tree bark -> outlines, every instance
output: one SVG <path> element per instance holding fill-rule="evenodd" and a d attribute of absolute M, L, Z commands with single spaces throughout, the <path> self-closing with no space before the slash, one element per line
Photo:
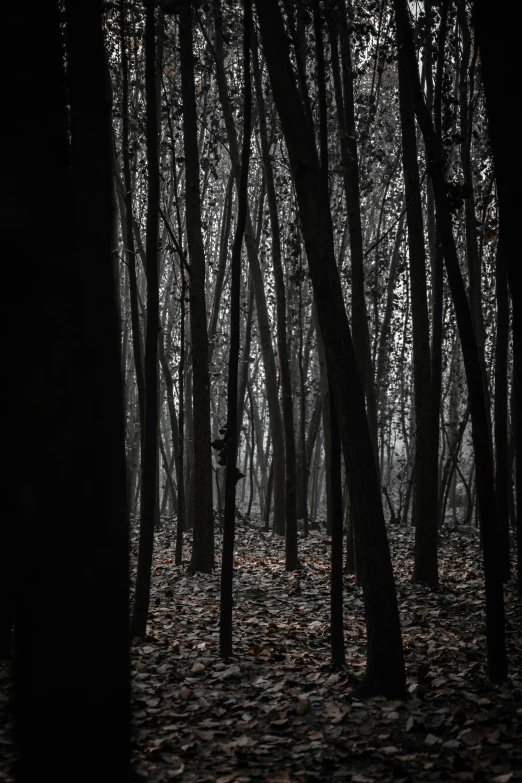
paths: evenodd
<path fill-rule="evenodd" d="M 477 494 L 484 556 L 488 666 L 488 674 L 491 680 L 496 683 L 504 681 L 507 675 L 503 590 L 500 568 L 498 533 L 497 528 L 491 445 L 489 434 L 488 415 L 484 394 L 478 348 L 475 338 L 470 310 L 463 281 L 454 239 L 445 185 L 442 150 L 423 96 L 418 70 L 417 60 L 406 0 L 394 0 L 399 47 L 403 46 L 408 59 L 409 73 L 413 89 L 414 108 L 425 142 L 437 213 L 437 221 L 451 293 L 454 305 L 466 372 L 477 474 Z"/>
<path fill-rule="evenodd" d="M 252 21 L 250 0 L 244 1 L 243 61 L 244 119 L 240 182 L 238 192 L 238 215 L 232 251 L 231 266 L 230 343 L 227 395 L 226 468 L 225 491 L 225 503 L 221 581 L 220 626 L 220 657 L 228 658 L 233 653 L 232 638 L 232 615 L 233 599 L 232 594 L 236 504 L 235 499 L 235 491 L 237 480 L 238 424 L 237 412 L 239 347 L 240 339 L 240 298 L 241 276 L 241 250 L 247 217 L 248 197 L 248 174 L 250 153 L 251 119 L 250 30 Z"/>
<path fill-rule="evenodd" d="M 46 85 L 27 101 L 26 87 L 35 76 L 33 59 L 21 60 L 13 70 L 10 50 L 0 53 L 3 70 L 12 69 L 3 94 L 7 115 L 0 132 L 3 149 L 8 150 L 2 169 L 2 208 L 0 216 L 4 248 L 12 262 L 10 284 L 3 297 L 4 328 L 17 322 L 16 333 L 6 346 L 5 360 L 12 380 L 7 385 L 6 409 L 11 426 L 5 426 L 13 471 L 3 476 L 15 499 L 0 527 L 0 601 L 9 597 L 15 606 L 15 727 L 17 747 L 16 780 L 26 783 L 40 779 L 46 769 L 56 781 L 76 780 L 83 783 L 99 778 L 101 768 L 110 780 L 130 780 L 130 696 L 128 618 L 129 579 L 124 420 L 121 363 L 121 333 L 115 248 L 115 207 L 112 178 L 112 138 L 110 101 L 107 91 L 102 2 L 82 4 L 67 2 L 64 9 L 60 3 L 39 4 L 30 14 L 18 4 L 6 8 L 5 29 L 21 31 L 38 64 L 38 77 Z M 43 189 L 40 197 L 28 198 L 27 185 L 34 177 Z M 29 442 L 39 443 L 39 460 L 27 460 L 26 448 Z M 27 345 L 31 346 L 30 368 L 22 355 Z M 34 142 L 34 117 L 38 117 L 38 146 Z M 57 600 L 63 622 L 56 622 Z M 67 54 L 67 77 L 62 65 Z"/>
<path fill-rule="evenodd" d="M 191 572 L 210 573 L 214 566 L 214 536 L 212 494 L 212 470 L 210 414 L 210 382 L 208 360 L 207 312 L 205 294 L 205 260 L 201 221 L 200 172 L 198 146 L 197 117 L 194 78 L 194 66 L 192 20 L 192 11 L 188 5 L 181 9 L 179 21 L 184 143 L 186 174 L 185 200 L 187 237 L 189 256 L 189 306 L 193 383 L 192 408 L 194 440 L 194 453 L 192 494 L 193 518 L 193 545 L 190 567 Z"/>
<path fill-rule="evenodd" d="M 159 178 L 157 93 L 156 88 L 156 40 L 154 7 L 148 6 L 146 10 L 145 41 L 145 83 L 147 100 L 146 107 L 146 137 L 148 177 L 146 245 L 147 311 L 145 349 L 145 397 L 142 464 L 141 477 L 140 534 L 138 564 L 131 629 L 131 637 L 145 638 L 146 634 L 147 617 L 149 608 L 155 515 L 158 496 L 157 471 L 159 458 L 158 431 L 158 342 L 159 326 L 159 276 L 158 255 L 160 183 Z"/>
<path fill-rule="evenodd" d="M 438 420 L 434 414 L 426 276 L 426 265 L 420 179 L 419 174 L 413 98 L 405 50 L 399 47 L 398 56 L 399 82 L 399 104 L 401 121 L 405 196 L 407 207 L 407 218 L 412 320 L 415 429 L 415 457 L 413 497 L 413 524 L 415 528 L 415 558 L 413 580 L 436 588 L 438 584 L 437 532 L 438 468 Z"/>
<path fill-rule="evenodd" d="M 474 24 L 480 52 L 482 76 L 486 98 L 489 132 L 493 150 L 493 157 L 499 204 L 499 225 L 506 262 L 512 306 L 513 360 L 513 406 L 514 448 L 516 456 L 516 495 L 517 575 L 519 594 L 522 595 L 522 358 L 522 299 L 520 286 L 518 282 L 519 228 L 519 209 L 518 186 L 521 174 L 520 155 L 512 153 L 518 148 L 519 141 L 517 124 L 512 122 L 512 103 L 504 99 L 503 90 L 499 90 L 499 85 L 508 86 L 513 89 L 513 94 L 517 96 L 518 53 L 517 29 L 509 16 L 507 8 L 501 9 L 498 14 L 491 15 L 489 5 L 483 0 L 474 0 Z"/>
<path fill-rule="evenodd" d="M 254 287 L 259 336 L 263 359 L 272 441 L 274 466 L 273 479 L 273 530 L 279 535 L 285 534 L 285 473 L 283 425 L 278 397 L 276 365 L 272 342 L 272 333 L 269 319 L 262 272 L 257 251 L 255 235 L 249 210 L 247 208 L 247 220 L 245 230 L 245 242 L 251 277 Z M 237 190 L 240 183 L 240 159 L 236 128 L 230 102 L 224 64 L 220 0 L 214 0 L 216 66 L 218 87 L 224 116 L 231 159 Z"/>
<path fill-rule="evenodd" d="M 319 163 L 313 135 L 307 128 L 305 112 L 297 88 L 289 57 L 288 42 L 276 0 L 255 0 L 263 39 L 263 46 L 275 100 L 288 149 L 320 327 L 323 338 L 350 485 L 350 496 L 357 509 L 356 519 L 360 522 L 360 529 L 356 531 L 361 544 L 361 571 L 364 587 L 368 645 L 367 667 L 361 693 L 383 693 L 403 696 L 405 692 L 405 672 L 398 609 L 373 447 L 366 415 L 363 389 L 360 381 L 336 263 L 329 206 L 324 197 Z"/>
<path fill-rule="evenodd" d="M 285 567 L 287 571 L 295 570 L 298 566 L 296 499 L 296 452 L 291 374 L 288 352 L 288 344 L 286 318 L 286 299 L 284 275 L 281 254 L 281 237 L 276 192 L 271 162 L 264 100 L 262 92 L 261 77 L 257 56 L 257 49 L 254 49 L 253 67 L 256 95 L 259 117 L 259 130 L 272 236 L 272 259 L 276 298 L 276 331 L 282 398 L 285 468 Z"/>

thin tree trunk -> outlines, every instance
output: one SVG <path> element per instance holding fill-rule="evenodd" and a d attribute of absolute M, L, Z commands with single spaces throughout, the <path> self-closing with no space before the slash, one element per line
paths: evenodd
<path fill-rule="evenodd" d="M 157 468 L 159 455 L 158 440 L 158 345 L 159 319 L 159 275 L 158 256 L 160 188 L 158 146 L 159 139 L 156 82 L 156 37 L 154 8 L 150 5 L 146 10 L 145 35 L 145 81 L 147 101 L 146 106 L 147 125 L 146 134 L 148 177 L 146 244 L 147 310 L 145 350 L 145 397 L 140 517 L 140 536 L 137 575 L 131 629 L 131 638 L 145 638 L 147 618 L 149 609 L 155 514 L 158 495 L 157 488 Z"/>
<path fill-rule="evenodd" d="M 344 95 L 344 113 L 340 102 L 341 90 L 336 89 L 337 109 L 338 119 L 341 131 L 340 137 L 342 164 L 345 171 L 343 178 L 350 236 L 350 252 L 352 268 L 352 329 L 355 353 L 366 398 L 368 421 L 378 471 L 377 412 L 369 335 L 368 319 L 365 296 L 363 243 L 361 219 L 358 152 L 356 134 L 354 95 L 350 32 L 346 11 L 345 0 L 336 0 L 339 18 L 339 35 L 342 65 L 342 80 Z M 332 69 L 335 79 L 336 68 L 335 58 L 332 57 Z"/>
<path fill-rule="evenodd" d="M 288 572 L 299 567 L 297 540 L 296 492 L 296 459 L 291 372 L 288 351 L 288 344 L 286 318 L 286 300 L 284 276 L 281 253 L 281 241 L 276 192 L 271 162 L 264 100 L 262 92 L 261 79 L 256 47 L 254 48 L 253 67 L 255 86 L 259 117 L 259 130 L 272 236 L 272 260 L 274 275 L 276 302 L 276 329 L 282 400 L 285 468 L 285 567 Z"/>
<path fill-rule="evenodd" d="M 403 161 L 407 217 L 412 320 L 415 429 L 415 456 L 413 510 L 413 524 L 415 528 L 415 558 L 413 580 L 435 588 L 438 584 L 437 533 L 437 512 L 438 420 L 433 416 L 430 344 L 426 276 L 426 266 L 420 178 L 419 174 L 414 111 L 407 62 L 404 49 L 399 48 L 398 58 L 399 68 L 399 99 L 402 135 Z"/>
<path fill-rule="evenodd" d="M 123 239 L 128 269 L 131 312 L 131 324 L 138 403 L 140 436 L 143 449 L 144 407 L 145 398 L 144 381 L 143 353 L 137 289 L 136 260 L 136 255 L 134 242 L 132 185 L 130 163 L 129 100 L 129 68 L 126 43 L 125 28 L 125 0 L 120 0 L 120 28 L 121 50 L 122 88 L 122 149 L 124 182 L 125 232 Z"/>
<path fill-rule="evenodd" d="M 488 415 L 479 356 L 472 320 L 456 249 L 445 186 L 442 151 L 425 103 L 418 72 L 418 65 L 406 0 L 394 0 L 399 46 L 404 48 L 408 61 L 409 76 L 413 86 L 413 96 L 415 112 L 425 141 L 434 191 L 438 226 L 450 288 L 454 305 L 465 365 L 472 424 L 473 442 L 476 462 L 479 515 L 483 545 L 486 597 L 486 611 L 488 674 L 491 680 L 496 683 L 504 681 L 507 675 L 507 667 L 503 591 L 500 566 L 498 532 L 496 518 L 496 505 L 493 478 L 492 453 L 488 422 Z"/>
<path fill-rule="evenodd" d="M 500 262 L 506 265 L 512 304 L 513 366 L 513 393 L 512 418 L 514 449 L 516 456 L 516 472 L 515 476 L 516 492 L 517 574 L 519 595 L 522 595 L 522 362 L 522 299 L 519 281 L 519 209 L 518 186 L 521 176 L 520 155 L 514 154 L 519 142 L 519 131 L 516 123 L 511 122 L 513 103 L 505 100 L 504 90 L 499 90 L 499 84 L 513 89 L 513 94 L 517 94 L 518 50 L 518 31 L 509 16 L 507 7 L 499 10 L 498 14 L 492 15 L 488 4 L 481 0 L 475 0 L 473 20 L 480 52 L 481 68 L 486 98 L 489 132 L 491 139 L 499 209 L 499 227 L 504 257 Z"/>
<path fill-rule="evenodd" d="M 510 474 L 508 456 L 508 376 L 509 320 L 509 303 L 507 281 L 507 267 L 502 237 L 498 245 L 495 271 L 497 316 L 494 375 L 495 379 L 494 414 L 494 425 L 495 443 L 494 460 L 496 503 L 502 563 L 502 577 L 505 582 L 510 576 L 509 503 L 509 490 Z"/>
<path fill-rule="evenodd" d="M 227 391 L 226 472 L 225 487 L 225 505 L 221 578 L 220 625 L 220 657 L 228 658 L 232 653 L 232 614 L 233 598 L 232 594 L 236 504 L 235 493 L 237 478 L 238 424 L 237 416 L 238 374 L 240 331 L 241 250 L 247 217 L 248 181 L 248 174 L 250 151 L 251 119 L 250 32 L 251 20 L 251 6 L 249 0 L 244 1 L 243 59 L 244 105 L 243 119 L 244 119 L 240 185 L 238 191 L 238 214 L 231 259 L 230 347 L 229 354 L 229 369 Z"/>
<path fill-rule="evenodd" d="M 368 643 L 367 670 L 360 692 L 405 695 L 405 676 L 399 616 L 374 451 L 366 416 L 363 388 L 360 381 L 336 263 L 329 205 L 324 196 L 314 137 L 307 127 L 305 111 L 298 92 L 289 57 L 288 44 L 277 0 L 255 0 L 271 84 L 287 145 L 296 192 L 320 327 L 323 338 L 350 485 L 350 495 L 360 527 L 355 533 L 361 544 L 361 571 L 364 587 Z"/>
<path fill-rule="evenodd" d="M 185 197 L 187 236 L 190 264 L 189 282 L 193 396 L 192 405 L 194 444 L 193 483 L 191 500 L 193 508 L 193 546 L 190 567 L 191 571 L 211 572 L 214 566 L 214 535 L 212 497 L 212 472 L 210 414 L 210 382 L 208 360 L 209 353 L 207 329 L 207 315 L 205 295 L 205 262 L 201 221 L 200 173 L 198 147 L 197 118 L 194 77 L 194 65 L 192 23 L 192 12 L 188 6 L 180 11 L 179 31 L 183 111 L 184 148 L 186 163 L 186 184 Z"/>
<path fill-rule="evenodd" d="M 276 366 L 272 341 L 272 335 L 261 268 L 257 251 L 256 241 L 249 209 L 247 204 L 247 220 L 245 230 L 245 242 L 250 272 L 254 287 L 259 336 L 263 359 L 274 462 L 273 493 L 274 518 L 273 523 L 274 531 L 281 536 L 285 534 L 285 486 L 284 445 L 283 425 L 278 397 Z M 213 0 L 215 25 L 215 50 L 218 88 L 224 116 L 231 159 L 237 190 L 240 183 L 240 160 L 238 140 L 229 95 L 224 64 L 220 0 Z"/>

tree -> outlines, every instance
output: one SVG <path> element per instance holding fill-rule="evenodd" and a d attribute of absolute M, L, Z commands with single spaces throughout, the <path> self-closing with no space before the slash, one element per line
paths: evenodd
<path fill-rule="evenodd" d="M 236 504 L 235 499 L 235 489 L 237 481 L 237 457 L 238 425 L 237 412 L 240 306 L 241 250 L 247 218 L 247 195 L 250 148 L 251 115 L 250 31 L 252 18 L 250 0 L 244 1 L 243 65 L 244 93 L 244 132 L 241 162 L 241 175 L 238 193 L 238 217 L 232 253 L 231 266 L 232 284 L 230 314 L 230 344 L 227 407 L 225 507 L 222 568 L 221 573 L 220 637 L 220 653 L 222 657 L 229 657 L 232 653 L 232 592 Z"/>
<path fill-rule="evenodd" d="M 399 82 L 399 100 L 402 135 L 402 146 L 408 238 L 413 337 L 413 361 L 415 424 L 415 460 L 414 467 L 413 524 L 415 528 L 415 557 L 414 580 L 434 587 L 438 585 L 437 541 L 438 511 L 438 436 L 438 407 L 434 406 L 434 391 L 432 381 L 425 259 L 424 231 L 421 198 L 421 193 L 412 92 L 405 49 L 398 46 Z"/>
<path fill-rule="evenodd" d="M 189 287 L 191 339 L 193 379 L 194 459 L 193 505 L 194 519 L 194 531 L 191 570 L 209 572 L 214 568 L 214 538 L 212 504 L 212 473 L 210 443 L 211 439 L 210 418 L 210 384 L 208 362 L 207 314 L 205 295 L 205 260 L 201 221 L 200 176 L 197 136 L 197 118 L 194 79 L 194 61 L 192 35 L 192 13 L 188 4 L 180 12 L 180 43 L 183 105 L 183 123 L 186 176 L 185 204 L 190 265 Z"/>
<path fill-rule="evenodd" d="M 285 474 L 285 525 L 286 547 L 286 570 L 295 570 L 298 566 L 296 499 L 296 455 L 291 370 L 289 359 L 286 317 L 286 299 L 284 275 L 281 257 L 281 243 L 277 199 L 270 154 L 265 108 L 257 52 L 254 48 L 253 66 L 256 96 L 259 114 L 260 139 L 268 201 L 272 241 L 272 261 L 274 273 L 276 296 L 277 345 L 282 395 L 282 405 L 284 432 Z"/>
<path fill-rule="evenodd" d="M 69 2 L 41 4 L 28 20 L 20 7 L 9 8 L 9 26 L 24 30 L 24 38 L 36 58 L 45 87 L 27 101 L 26 88 L 35 71 L 30 58 L 13 71 L 5 98 L 13 120 L 2 127 L 3 140 L 14 158 L 6 164 L 11 203 L 2 212 L 4 235 L 11 245 L 14 276 L 12 313 L 19 321 L 15 350 L 30 348 L 30 369 L 20 375 L 12 354 L 14 378 L 10 411 L 19 411 L 18 446 L 13 445 L 17 493 L 9 552 L 15 599 L 17 781 L 37 780 L 47 768 L 56 780 L 90 781 L 102 772 L 105 779 L 129 780 L 130 748 L 130 694 L 128 624 L 128 532 L 118 294 L 115 255 L 115 209 L 112 178 L 112 130 L 100 1 L 84 6 Z M 23 445 L 34 438 L 42 456 L 19 471 Z M 39 198 L 27 199 L 28 176 L 35 176 L 40 184 Z M 39 149 L 34 146 L 34 112 L 38 114 Z"/>
<path fill-rule="evenodd" d="M 419 76 L 412 32 L 406 3 L 402 0 L 395 0 L 395 9 L 399 49 L 403 46 L 406 55 L 415 111 L 425 142 L 437 213 L 437 223 L 443 250 L 446 269 L 457 320 L 465 367 L 470 407 L 477 479 L 479 514 L 483 542 L 486 591 L 486 612 L 488 659 L 488 675 L 493 682 L 502 682 L 507 676 L 503 594 L 492 464 L 492 450 L 489 435 L 488 416 L 477 344 L 474 333 L 470 309 L 460 269 L 453 233 L 444 176 L 442 151 L 423 97 Z"/>
<path fill-rule="evenodd" d="M 518 143 L 516 126 L 510 121 L 510 104 L 502 100 L 499 88 L 500 84 L 514 86 L 516 96 L 516 75 L 519 69 L 516 57 L 517 46 L 514 27 L 505 11 L 491 15 L 483 0 L 475 0 L 473 20 L 480 52 L 482 74 L 486 96 L 486 104 L 498 195 L 502 250 L 497 263 L 506 265 L 512 305 L 513 357 L 513 400 L 514 450 L 516 454 L 516 491 L 517 575 L 519 592 L 522 596 L 522 517 L 520 511 L 522 492 L 522 435 L 522 303 L 516 276 L 516 262 L 518 251 L 518 198 L 515 189 L 520 173 L 520 156 L 512 154 Z"/>
<path fill-rule="evenodd" d="M 144 370 L 145 374 L 145 391 L 140 520 L 140 537 L 137 575 L 131 629 L 131 638 L 145 638 L 146 626 L 149 606 L 155 518 L 158 499 L 158 488 L 157 484 L 159 451 L 158 434 L 159 419 L 158 414 L 158 369 L 159 301 L 159 261 L 158 256 L 160 193 L 158 143 L 157 69 L 156 50 L 156 23 L 154 6 L 148 5 L 146 9 L 145 42 L 145 54 L 147 109 L 147 125 L 146 136 L 148 179 L 146 249 L 147 309 Z"/>
<path fill-rule="evenodd" d="M 400 626 L 394 583 L 373 449 L 365 411 L 363 390 L 359 376 L 334 255 L 332 230 L 329 205 L 325 203 L 315 142 L 309 127 L 290 63 L 288 45 L 281 15 L 275 0 L 256 1 L 256 5 L 273 93 L 286 141 L 299 207 L 301 226 L 305 241 L 318 318 L 324 343 L 331 384 L 337 412 L 350 489 L 350 497 L 357 510 L 355 517 L 360 526 L 356 531 L 361 553 L 361 573 L 364 589 L 368 644 L 367 670 L 360 692 L 403 696 L 405 692 L 405 678 Z"/>

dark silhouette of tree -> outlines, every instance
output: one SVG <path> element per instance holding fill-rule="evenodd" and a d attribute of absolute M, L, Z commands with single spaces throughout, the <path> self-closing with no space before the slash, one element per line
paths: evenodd
<path fill-rule="evenodd" d="M 334 255 L 330 209 L 324 198 L 317 152 L 289 59 L 288 43 L 277 2 L 256 2 L 271 85 L 286 141 L 299 207 L 301 226 L 305 241 L 318 318 L 324 343 L 330 381 L 336 407 L 348 476 L 351 502 L 356 508 L 356 536 L 360 542 L 360 558 L 361 576 L 364 588 L 368 642 L 367 670 L 360 692 L 403 695 L 405 691 L 405 678 L 400 626 L 391 564 L 372 443 L 365 413 L 364 399 Z"/>
<path fill-rule="evenodd" d="M 146 138 L 148 179 L 146 245 L 147 306 L 144 368 L 145 376 L 145 394 L 140 521 L 140 538 L 137 576 L 131 630 L 131 638 L 143 638 L 146 634 L 146 626 L 149 607 L 154 531 L 158 498 L 157 474 L 159 445 L 158 440 L 158 388 L 159 282 L 159 262 L 158 255 L 160 194 L 158 142 L 157 66 L 155 9 L 151 4 L 146 7 L 145 30 L 145 84 L 147 100 L 146 107 Z"/>
<path fill-rule="evenodd" d="M 502 247 L 497 262 L 500 266 L 500 297 L 502 290 L 503 265 L 506 265 L 512 306 L 513 362 L 513 386 L 512 423 L 515 455 L 520 455 L 522 450 L 522 300 L 517 276 L 518 232 L 519 210 L 516 190 L 520 177 L 520 156 L 512 153 L 518 143 L 517 125 L 512 122 L 509 103 L 503 99 L 499 85 L 512 86 L 517 94 L 516 78 L 518 71 L 517 48 L 515 28 L 505 10 L 494 15 L 482 0 L 475 0 L 473 8 L 475 29 L 480 52 L 481 68 L 484 86 L 498 197 L 500 230 Z M 517 573 L 519 592 L 522 596 L 522 517 L 520 511 L 522 492 L 522 459 L 516 458 L 516 497 Z M 499 367 L 499 380 L 504 370 Z M 503 446 L 499 442 L 499 453 Z M 501 497 L 497 502 L 503 503 Z"/>
<path fill-rule="evenodd" d="M 409 78 L 412 84 L 412 96 L 416 115 L 425 141 L 437 213 L 437 222 L 444 255 L 445 264 L 457 321 L 464 359 L 472 424 L 473 441 L 475 456 L 479 513 L 483 543 L 486 590 L 486 607 L 488 662 L 488 675 L 493 682 L 502 682 L 507 676 L 504 611 L 499 539 L 496 521 L 496 506 L 493 480 L 492 449 L 489 434 L 488 415 L 477 345 L 474 333 L 470 309 L 459 264 L 452 227 L 444 176 L 442 151 L 423 97 L 418 71 L 412 32 L 406 3 L 402 0 L 395 0 L 395 8 L 399 50 L 402 46 L 407 56 Z"/>
<path fill-rule="evenodd" d="M 3 125 L 2 140 L 14 158 L 6 166 L 9 196 L 2 211 L 2 227 L 12 253 L 14 280 L 12 311 L 19 323 L 16 350 L 30 346 L 30 364 L 20 376 L 13 362 L 12 410 L 21 413 L 16 434 L 20 444 L 39 443 L 39 456 L 19 472 L 20 445 L 12 453 L 17 466 L 15 507 L 9 521 L 9 573 L 15 605 L 16 738 L 19 756 L 15 779 L 34 782 L 47 769 L 55 780 L 130 780 L 130 702 L 128 622 L 128 520 L 126 506 L 125 449 L 116 255 L 115 207 L 112 177 L 112 137 L 110 97 L 100 1 L 83 6 L 70 2 L 40 4 L 29 18 L 20 6 L 8 9 L 10 29 L 22 30 L 46 89 L 37 89 L 29 102 L 26 91 L 35 74 L 31 58 L 12 71 L 5 99 L 12 121 Z M 36 198 L 27 198 L 29 174 L 39 182 Z M 34 144 L 35 115 L 38 119 L 38 146 Z"/>
<path fill-rule="evenodd" d="M 438 431 L 437 407 L 434 414 L 426 275 L 424 232 L 414 110 L 413 106 L 412 87 L 409 77 L 405 50 L 399 46 L 398 54 L 399 72 L 399 101 L 402 135 L 402 150 L 405 190 L 411 296 L 413 343 L 413 367 L 415 422 L 415 458 L 413 476 L 413 524 L 415 528 L 415 557 L 414 580 L 434 587 L 438 586 L 437 540 L 438 516 L 437 512 L 438 480 Z"/>
<path fill-rule="evenodd" d="M 200 178 L 197 131 L 197 114 L 194 81 L 192 26 L 193 22 L 190 6 L 186 5 L 181 11 L 179 19 L 183 109 L 183 122 L 186 175 L 185 205 L 190 266 L 189 287 L 192 368 L 193 376 L 194 476 L 192 503 L 194 516 L 194 531 L 191 570 L 210 572 L 214 566 L 214 539 L 212 505 L 212 476 L 210 444 L 211 439 L 210 418 L 210 388 L 208 356 L 207 315 L 205 296 L 205 261 L 201 222 Z"/>
<path fill-rule="evenodd" d="M 244 1 L 243 59 L 244 105 L 243 117 L 244 121 L 240 182 L 238 192 L 238 216 L 232 251 L 231 266 L 230 343 L 227 395 L 226 464 L 224 525 L 223 532 L 223 551 L 221 575 L 220 634 L 220 653 L 222 657 L 229 657 L 232 653 L 232 612 L 233 600 L 232 593 L 236 505 L 235 490 L 238 477 L 236 464 L 237 460 L 238 428 L 237 412 L 240 311 L 241 250 L 247 218 L 247 194 L 250 151 L 251 119 L 252 108 L 251 103 L 250 35 L 252 16 L 250 0 Z"/>

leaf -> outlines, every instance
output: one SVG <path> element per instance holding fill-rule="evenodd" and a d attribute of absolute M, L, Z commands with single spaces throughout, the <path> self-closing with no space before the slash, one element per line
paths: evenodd
<path fill-rule="evenodd" d="M 226 669 L 220 676 L 220 678 L 225 680 L 228 679 L 236 679 L 240 677 L 241 671 L 239 667 L 235 663 Z"/>
<path fill-rule="evenodd" d="M 509 782 L 513 776 L 513 772 L 509 772 L 509 773 L 499 775 L 496 777 L 492 779 L 492 783 L 509 783 Z"/>
<path fill-rule="evenodd" d="M 441 738 L 437 737 L 437 736 L 430 733 L 426 736 L 425 740 L 425 744 L 431 746 L 438 745 L 436 744 L 441 744 L 442 742 Z"/>
<path fill-rule="evenodd" d="M 191 670 L 192 673 L 197 674 L 202 673 L 205 669 L 206 668 L 204 664 L 199 662 L 194 664 Z"/>
<path fill-rule="evenodd" d="M 269 772 L 265 777 L 265 783 L 291 783 L 291 778 L 289 772 L 285 770 L 278 770 L 280 771 Z"/>
<path fill-rule="evenodd" d="M 473 746 L 481 743 L 484 738 L 484 733 L 477 729 L 470 729 L 461 733 L 458 738 L 468 746 Z"/>
<path fill-rule="evenodd" d="M 168 779 L 169 778 L 173 778 L 177 777 L 183 773 L 185 768 L 185 764 L 181 763 L 180 767 L 176 769 L 169 768 L 166 773 Z"/>

